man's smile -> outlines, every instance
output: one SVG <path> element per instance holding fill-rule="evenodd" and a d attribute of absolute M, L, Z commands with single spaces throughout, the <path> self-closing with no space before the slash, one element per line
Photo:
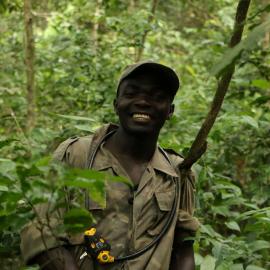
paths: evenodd
<path fill-rule="evenodd" d="M 141 122 L 147 122 L 151 120 L 151 118 L 149 114 L 141 113 L 134 113 L 132 116 L 133 120 Z"/>

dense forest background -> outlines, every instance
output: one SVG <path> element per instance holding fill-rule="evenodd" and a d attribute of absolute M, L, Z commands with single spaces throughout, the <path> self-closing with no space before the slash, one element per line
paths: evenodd
<path fill-rule="evenodd" d="M 151 59 L 174 67 L 181 79 L 181 89 L 176 96 L 174 117 L 163 129 L 160 142 L 162 146 L 170 147 L 186 155 L 207 113 L 217 85 L 217 70 L 225 69 L 236 60 L 236 69 L 220 114 L 208 138 L 208 151 L 194 167 L 198 176 L 197 181 L 196 215 L 202 224 L 195 241 L 196 267 L 202 270 L 265 270 L 270 268 L 270 209 L 269 205 L 270 191 L 270 37 L 268 14 L 270 10 L 269 0 L 252 0 L 246 22 L 241 53 L 227 50 L 234 23 L 237 0 L 208 0 L 204 1 L 182 0 L 69 0 L 44 0 L 34 1 L 26 0 L 1 0 L 0 5 L 0 151 L 0 260 L 2 269 L 23 269 L 19 249 L 19 230 L 31 219 L 39 214 L 35 211 L 35 205 L 47 201 L 57 204 L 61 201 L 62 187 L 67 185 L 71 188 L 82 187 L 91 187 L 91 191 L 97 199 L 102 195 L 102 178 L 94 173 L 68 172 L 50 163 L 50 155 L 59 142 L 71 136 L 88 134 L 106 122 L 116 122 L 112 104 L 119 75 L 126 65 L 142 59 Z M 65 216 L 66 228 L 78 227 L 81 231 L 84 225 L 79 220 L 89 223 L 88 214 L 79 207 Z"/>

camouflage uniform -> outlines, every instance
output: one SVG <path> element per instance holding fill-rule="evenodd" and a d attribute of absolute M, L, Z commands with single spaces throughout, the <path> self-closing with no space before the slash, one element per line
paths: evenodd
<path fill-rule="evenodd" d="M 194 233 L 198 227 L 198 221 L 192 216 L 194 208 L 194 178 L 191 174 L 187 177 L 181 179 L 178 167 L 182 160 L 180 156 L 171 151 L 167 152 L 170 162 L 157 147 L 155 152 L 140 180 L 138 187 L 129 188 L 133 185 L 130 179 L 130 186 L 122 182 L 106 182 L 106 189 L 103 206 L 89 199 L 86 203 L 87 207 L 95 217 L 97 230 L 111 244 L 113 256 L 121 256 L 129 254 L 146 246 L 160 233 L 168 217 L 168 213 L 172 208 L 175 195 L 175 185 L 171 178 L 175 178 L 180 181 L 181 191 L 178 212 L 174 217 L 171 225 L 162 239 L 153 247 L 141 256 L 123 263 L 117 263 L 106 265 L 100 265 L 87 257 L 83 260 L 78 260 L 83 251 L 82 245 L 83 236 L 69 236 L 69 243 L 67 247 L 76 259 L 81 269 L 107 269 L 114 270 L 119 269 L 142 270 L 169 270 L 175 228 L 178 227 Z M 92 136 L 68 139 L 59 146 L 55 152 L 54 157 L 58 160 L 62 161 L 73 167 L 85 168 L 89 155 L 93 148 L 99 144 L 102 137 L 110 130 L 117 127 L 110 125 L 106 125 L 100 129 Z M 21 233 L 22 242 L 21 246 L 23 255 L 26 261 L 45 250 L 40 234 L 33 224 L 28 224 Z M 98 171 L 105 171 L 113 175 L 122 176 L 129 179 L 128 175 L 113 155 L 104 146 L 104 141 L 100 146 L 94 161 L 93 168 Z M 45 232 L 47 248 L 58 247 L 59 243 L 49 232 Z M 61 219 L 61 215 L 51 222 L 56 223 Z"/>

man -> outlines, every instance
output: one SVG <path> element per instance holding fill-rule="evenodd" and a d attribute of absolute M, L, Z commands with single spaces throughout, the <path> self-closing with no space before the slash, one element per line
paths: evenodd
<path fill-rule="evenodd" d="M 166 120 L 170 120 L 174 110 L 173 99 L 179 87 L 179 81 L 175 72 L 169 67 L 150 61 L 145 61 L 127 67 L 120 79 L 114 104 L 115 111 L 119 118 L 119 126 L 110 124 L 101 128 L 92 136 L 68 139 L 59 146 L 54 155 L 56 159 L 64 162 L 73 167 L 90 168 L 122 176 L 129 180 L 129 184 L 112 182 L 106 182 L 106 188 L 103 206 L 86 196 L 85 201 L 86 208 L 92 213 L 96 220 L 95 226 L 97 230 L 111 246 L 111 253 L 120 260 L 110 264 L 101 265 L 95 258 L 89 256 L 79 259 L 84 251 L 82 237 L 66 236 L 61 245 L 49 231 L 42 234 L 31 225 L 27 226 L 22 233 L 22 253 L 28 262 L 37 263 L 47 269 L 96 269 L 165 270 L 169 269 L 186 270 L 191 270 L 195 268 L 192 241 L 186 239 L 194 234 L 198 227 L 198 221 L 192 216 L 194 205 L 194 179 L 190 172 L 180 175 L 179 166 L 183 159 L 171 150 L 163 150 L 156 145 L 160 131 Z M 32 242 L 36 248 L 29 249 Z M 44 245 L 44 238 L 46 243 L 46 249 Z M 41 240 L 43 236 L 43 245 Z"/>

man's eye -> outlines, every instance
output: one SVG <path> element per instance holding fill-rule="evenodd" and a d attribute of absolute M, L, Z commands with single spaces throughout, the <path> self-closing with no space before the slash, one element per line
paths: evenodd
<path fill-rule="evenodd" d="M 155 95 L 154 98 L 156 100 L 161 101 L 165 99 L 165 96 L 162 94 L 157 94 L 159 95 Z"/>

